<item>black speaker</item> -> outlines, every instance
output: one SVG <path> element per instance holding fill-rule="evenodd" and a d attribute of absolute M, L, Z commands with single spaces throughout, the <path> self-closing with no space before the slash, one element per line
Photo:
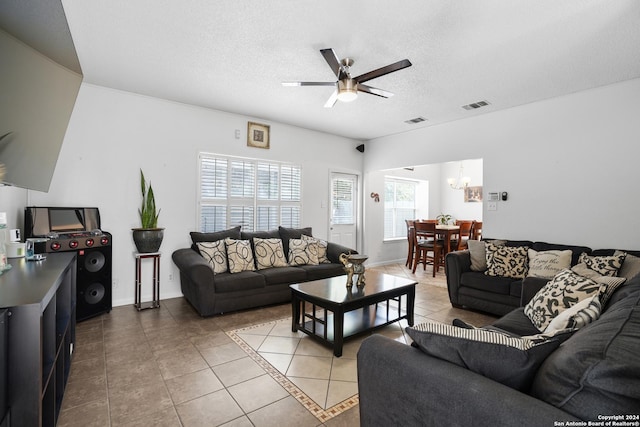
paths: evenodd
<path fill-rule="evenodd" d="M 365 151 L 365 145 L 363 144 L 361 144 L 357 146 L 356 149 L 357 150 L 362 153 Z"/>
<path fill-rule="evenodd" d="M 82 249 L 77 251 L 77 273 L 76 278 L 77 292 L 76 321 L 81 321 L 112 310 L 112 245 L 101 247 Z"/>

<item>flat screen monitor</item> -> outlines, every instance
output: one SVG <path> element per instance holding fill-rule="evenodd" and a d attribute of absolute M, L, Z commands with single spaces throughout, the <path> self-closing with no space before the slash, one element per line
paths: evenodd
<path fill-rule="evenodd" d="M 79 209 L 69 208 L 49 208 L 49 220 L 50 230 L 53 232 L 62 232 L 85 231 L 85 224 L 84 209 L 78 208 Z"/>

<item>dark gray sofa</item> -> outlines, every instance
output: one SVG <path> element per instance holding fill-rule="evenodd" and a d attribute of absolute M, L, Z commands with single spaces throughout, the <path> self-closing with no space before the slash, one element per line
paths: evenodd
<path fill-rule="evenodd" d="M 345 274 L 339 259 L 340 253 L 358 253 L 354 250 L 328 241 L 327 258 L 332 262 L 315 265 L 310 265 L 279 267 L 234 273 L 227 272 L 214 275 L 212 268 L 200 254 L 196 245 L 197 242 L 211 242 L 228 238 L 253 241 L 253 237 L 282 239 L 285 255 L 289 252 L 289 239 L 300 239 L 302 234 L 313 236 L 311 227 L 296 229 L 281 227 L 276 230 L 261 232 L 242 232 L 240 226 L 224 231 L 212 233 L 190 232 L 193 244 L 190 248 L 182 248 L 173 252 L 172 258 L 180 273 L 181 290 L 184 296 L 201 316 L 207 316 L 290 301 L 291 297 L 290 284 L 337 276 Z"/>
<path fill-rule="evenodd" d="M 619 416 L 618 420 L 637 422 L 640 414 L 640 358 L 637 353 L 640 346 L 640 276 L 636 276 L 616 291 L 606 305 L 600 318 L 574 333 L 546 358 L 534 373 L 533 382 L 528 390 L 519 391 L 456 364 L 431 356 L 416 348 L 380 335 L 374 335 L 364 340 L 359 351 L 357 362 L 360 409 L 361 426 L 461 426 L 480 425 L 503 426 L 541 426 L 570 425 L 566 422 L 582 420 L 599 422 L 614 419 L 605 417 Z M 493 323 L 494 327 L 520 335 L 539 333 L 525 315 L 522 308 L 518 308 Z"/>
<path fill-rule="evenodd" d="M 544 285 L 548 280 L 532 277 L 527 277 L 523 280 L 504 277 L 487 276 L 482 271 L 472 271 L 470 254 L 469 250 L 449 252 L 445 258 L 447 285 L 450 301 L 453 306 L 459 308 L 465 307 L 501 316 L 524 304 Z M 577 264 L 580 254 L 584 252 L 591 256 L 593 249 L 583 246 L 577 246 L 520 240 L 507 240 L 504 245 L 513 247 L 524 246 L 537 251 L 562 250 L 572 250 L 571 266 Z M 523 283 L 528 283 L 527 289 L 533 293 L 523 295 Z"/>

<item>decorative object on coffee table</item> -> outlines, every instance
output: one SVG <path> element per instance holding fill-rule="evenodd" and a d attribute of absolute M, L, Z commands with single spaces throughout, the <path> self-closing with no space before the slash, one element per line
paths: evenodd
<path fill-rule="evenodd" d="M 147 184 L 142 170 L 140 170 L 142 201 L 141 208 L 138 210 L 141 222 L 141 228 L 132 228 L 134 242 L 139 253 L 152 253 L 158 251 L 163 239 L 164 228 L 158 228 L 157 226 L 159 211 L 156 206 L 153 189 L 150 182 Z"/>
<path fill-rule="evenodd" d="M 368 258 L 368 255 L 350 254 L 344 254 L 344 253 L 340 255 L 340 260 L 344 266 L 345 271 L 347 274 L 347 280 L 346 285 L 349 289 L 353 284 L 353 275 L 358 274 L 357 285 L 359 287 L 365 286 L 365 268 L 363 264 Z"/>
<path fill-rule="evenodd" d="M 268 149 L 270 148 L 270 126 L 268 125 L 251 122 L 248 122 L 247 143 L 248 146 L 253 147 Z"/>

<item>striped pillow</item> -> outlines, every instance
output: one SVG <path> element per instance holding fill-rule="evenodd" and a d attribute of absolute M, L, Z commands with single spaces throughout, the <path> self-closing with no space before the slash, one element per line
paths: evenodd
<path fill-rule="evenodd" d="M 545 358 L 559 346 L 561 342 L 569 337 L 569 331 L 564 331 L 551 335 L 542 334 L 521 337 L 504 332 L 480 328 L 464 328 L 438 323 L 425 323 L 406 328 L 407 333 L 413 340 L 413 345 L 429 355 L 456 364 L 518 390 L 528 390 L 538 368 Z"/>

